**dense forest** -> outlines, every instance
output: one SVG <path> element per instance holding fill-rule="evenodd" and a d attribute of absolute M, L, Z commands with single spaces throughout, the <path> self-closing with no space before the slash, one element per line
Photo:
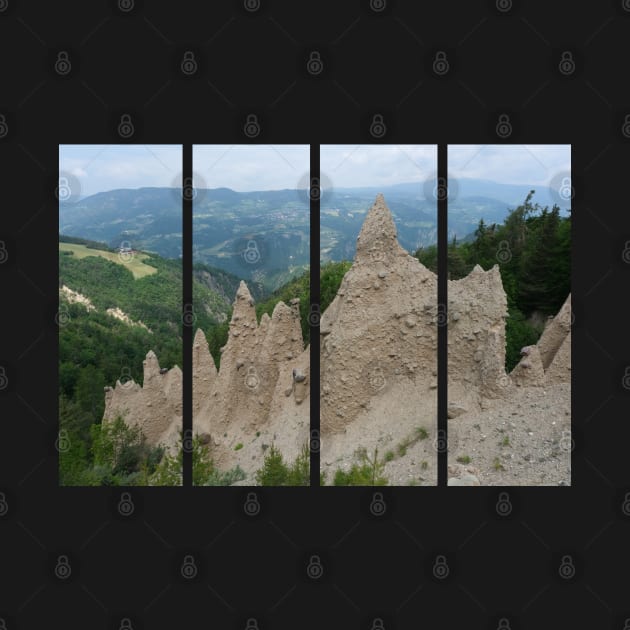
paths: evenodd
<path fill-rule="evenodd" d="M 554 206 L 550 209 L 531 202 L 535 191 L 531 191 L 522 204 L 511 211 L 502 224 L 493 223 L 488 225 L 481 219 L 473 235 L 461 242 L 454 239 L 448 246 L 448 261 L 449 279 L 455 280 L 466 276 L 477 263 L 486 271 L 498 263 L 508 303 L 508 317 L 506 321 L 506 368 L 509 372 L 520 360 L 520 349 L 524 346 L 536 343 L 543 329 L 545 319 L 556 314 L 570 293 L 571 259 L 571 218 L 561 216 L 559 207 Z M 437 272 L 437 249 L 435 245 L 417 250 L 416 258 L 432 271 Z"/>

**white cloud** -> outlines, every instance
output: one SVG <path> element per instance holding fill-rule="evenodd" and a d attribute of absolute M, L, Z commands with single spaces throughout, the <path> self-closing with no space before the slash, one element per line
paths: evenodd
<path fill-rule="evenodd" d="M 450 145 L 448 151 L 449 177 L 486 179 L 501 183 L 516 184 L 548 185 L 551 179 L 559 173 L 571 173 L 571 145 Z"/>
<path fill-rule="evenodd" d="M 320 155 L 320 167 L 322 174 L 329 178 L 335 187 L 349 187 L 387 185 L 406 182 L 424 181 L 435 172 L 437 164 L 437 149 L 435 145 L 322 145 Z"/>

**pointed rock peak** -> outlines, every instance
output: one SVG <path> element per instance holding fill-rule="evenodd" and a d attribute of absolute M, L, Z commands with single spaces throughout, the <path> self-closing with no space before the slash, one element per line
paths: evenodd
<path fill-rule="evenodd" d="M 241 280 L 233 305 L 233 310 L 232 314 L 231 325 L 235 325 L 239 322 L 246 322 L 250 324 L 254 323 L 256 319 L 254 306 L 255 302 L 245 282 Z"/>
<path fill-rule="evenodd" d="M 145 383 L 152 377 L 160 373 L 160 368 L 158 360 L 156 355 L 151 349 L 147 354 L 143 364 L 144 379 Z"/>
<path fill-rule="evenodd" d="M 275 306 L 272 315 L 272 320 L 276 320 L 285 316 L 289 316 L 289 317 L 294 315 L 294 311 L 289 307 L 282 301 L 279 301 Z"/>
<path fill-rule="evenodd" d="M 379 193 L 373 205 L 367 214 L 357 240 L 357 251 L 356 260 L 364 259 L 376 261 L 385 259 L 397 244 L 397 231 L 393 217 L 384 199 L 383 195 Z"/>
<path fill-rule="evenodd" d="M 205 335 L 202 329 L 198 328 L 195 334 L 194 341 L 194 345 L 200 344 L 207 345 L 207 340 Z"/>
<path fill-rule="evenodd" d="M 251 294 L 245 281 L 241 280 L 239 287 L 236 294 L 236 299 L 239 300 L 253 301 Z"/>
<path fill-rule="evenodd" d="M 208 343 L 204 332 L 200 329 L 198 329 L 195 335 L 193 347 L 193 378 L 195 378 L 202 373 L 205 377 L 208 371 L 212 374 L 216 374 L 216 366 L 210 352 Z"/>

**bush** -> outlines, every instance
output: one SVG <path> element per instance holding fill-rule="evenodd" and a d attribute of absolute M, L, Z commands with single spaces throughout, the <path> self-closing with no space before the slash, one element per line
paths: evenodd
<path fill-rule="evenodd" d="M 279 449 L 272 443 L 264 459 L 263 467 L 256 472 L 256 480 L 259 486 L 306 486 L 310 485 L 310 452 L 308 442 L 302 448 L 299 455 L 291 466 L 287 466 Z"/>
<path fill-rule="evenodd" d="M 335 486 L 384 486 L 388 484 L 387 479 L 382 474 L 384 467 L 384 463 L 378 461 L 378 449 L 375 449 L 372 457 L 369 457 L 365 449 L 361 448 L 355 451 L 355 457 L 358 459 L 347 472 L 340 469 L 336 471 L 333 482 Z"/>

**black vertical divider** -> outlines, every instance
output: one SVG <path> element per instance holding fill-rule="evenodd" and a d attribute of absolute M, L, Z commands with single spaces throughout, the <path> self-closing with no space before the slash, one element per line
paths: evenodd
<path fill-rule="evenodd" d="M 192 409 L 192 344 L 194 316 L 193 318 L 192 271 L 193 213 L 193 148 L 191 144 L 183 144 L 182 149 L 182 246 L 182 302 L 183 384 L 183 399 L 182 403 L 183 423 L 183 486 L 192 486 L 193 463 L 192 458 L 192 449 L 185 447 L 191 444 L 193 426 Z"/>
<path fill-rule="evenodd" d="M 310 337 L 310 471 L 310 486 L 319 486 L 320 472 L 320 378 L 319 336 L 320 296 L 320 200 L 321 196 L 320 179 L 320 149 L 319 144 L 310 144 L 310 185 L 309 189 L 310 209 L 310 302 L 309 309 Z"/>
<path fill-rule="evenodd" d="M 438 473 L 437 478 L 438 486 L 447 486 L 448 462 L 448 428 L 447 423 L 448 389 L 448 329 L 447 325 L 448 303 L 448 260 L 447 256 L 448 240 L 448 150 L 446 144 L 439 144 L 437 148 L 437 207 L 438 215 L 437 219 L 438 269 L 437 294 L 438 309 L 436 321 L 437 325 L 437 369 L 438 373 L 437 406 L 437 453 Z"/>

